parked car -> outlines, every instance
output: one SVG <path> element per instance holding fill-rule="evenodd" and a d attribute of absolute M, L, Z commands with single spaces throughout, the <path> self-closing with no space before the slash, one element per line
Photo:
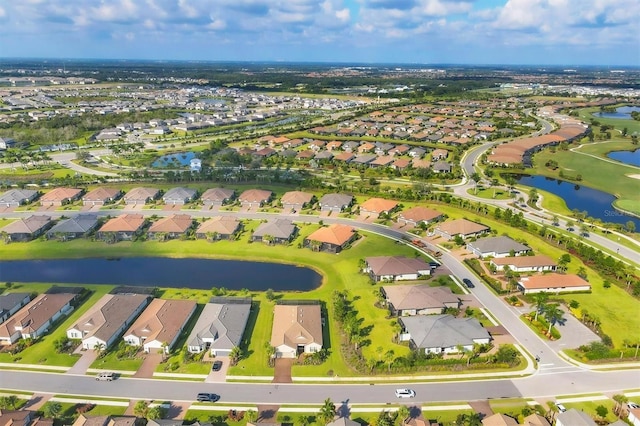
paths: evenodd
<path fill-rule="evenodd" d="M 640 409 L 640 405 L 632 402 L 629 402 L 627 405 L 630 410 L 633 409 Z"/>
<path fill-rule="evenodd" d="M 567 411 L 566 407 L 562 404 L 556 404 L 556 406 L 558 409 L 558 411 L 562 413 L 563 412 Z"/>
<path fill-rule="evenodd" d="M 397 398 L 414 398 L 415 396 L 415 391 L 414 391 L 410 389 L 395 389 L 395 394 Z"/>
<path fill-rule="evenodd" d="M 466 278 L 463 279 L 463 283 L 466 287 L 470 288 L 474 288 L 475 287 L 473 283 L 470 279 Z"/>
<path fill-rule="evenodd" d="M 212 371 L 216 372 L 221 370 L 223 363 L 223 362 L 219 360 L 215 360 L 217 361 L 214 361 L 212 367 Z"/>
<path fill-rule="evenodd" d="M 199 402 L 215 402 L 219 400 L 220 399 L 219 395 L 211 393 L 198 393 L 197 396 L 196 400 Z"/>
<path fill-rule="evenodd" d="M 104 372 L 97 374 L 96 379 L 98 381 L 113 381 L 115 378 L 115 374 L 112 372 Z"/>

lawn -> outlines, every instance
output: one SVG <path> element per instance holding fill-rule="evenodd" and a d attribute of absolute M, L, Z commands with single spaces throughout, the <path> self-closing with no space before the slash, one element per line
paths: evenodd
<path fill-rule="evenodd" d="M 574 408 L 580 411 L 583 411 L 590 416 L 595 419 L 597 419 L 596 408 L 601 405 L 608 409 L 608 414 L 605 419 L 608 423 L 606 424 L 614 422 L 619 419 L 613 414 L 614 403 L 610 398 L 605 400 L 586 401 L 578 402 L 566 402 L 559 401 L 568 409 Z"/>
<path fill-rule="evenodd" d="M 579 117 L 588 123 L 593 119 L 601 124 L 599 125 L 609 125 L 620 131 L 627 127 L 628 135 L 636 132 L 640 133 L 640 122 L 632 119 L 622 119 L 599 117 L 593 114 L 599 112 L 599 108 L 585 108 L 579 110 Z M 626 104 L 621 104 L 617 107 L 628 105 Z M 615 134 L 616 132 L 611 132 Z"/>
<path fill-rule="evenodd" d="M 501 200 L 515 198 L 510 195 L 508 191 L 503 188 L 497 187 L 486 188 L 481 186 L 477 186 L 479 187 L 467 190 L 467 193 L 476 197 L 487 199 L 492 199 Z"/>

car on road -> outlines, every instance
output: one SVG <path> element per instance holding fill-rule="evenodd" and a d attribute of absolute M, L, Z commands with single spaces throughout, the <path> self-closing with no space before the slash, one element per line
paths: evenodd
<path fill-rule="evenodd" d="M 212 371 L 216 372 L 221 370 L 223 363 L 222 361 L 218 360 L 217 360 L 213 362 L 212 367 Z"/>
<path fill-rule="evenodd" d="M 115 374 L 112 372 L 102 372 L 97 374 L 96 379 L 98 381 L 113 381 L 115 378 Z"/>
<path fill-rule="evenodd" d="M 556 406 L 559 412 L 562 412 L 560 413 L 567 411 L 566 407 L 562 404 L 556 404 Z"/>
<path fill-rule="evenodd" d="M 466 287 L 470 288 L 474 288 L 475 286 L 471 280 L 467 278 L 465 278 L 463 279 L 463 283 Z"/>
<path fill-rule="evenodd" d="M 416 392 L 410 389 L 395 389 L 395 394 L 397 398 L 414 398 L 416 394 L 414 393 Z"/>
<path fill-rule="evenodd" d="M 196 400 L 199 402 L 215 402 L 219 400 L 220 399 L 219 395 L 211 393 L 198 393 L 197 396 Z"/>

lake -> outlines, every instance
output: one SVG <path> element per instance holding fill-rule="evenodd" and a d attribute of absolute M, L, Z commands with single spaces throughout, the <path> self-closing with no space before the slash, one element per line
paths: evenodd
<path fill-rule="evenodd" d="M 159 158 L 152 163 L 152 167 L 157 168 L 170 168 L 185 167 L 190 165 L 191 159 L 196 158 L 196 154 L 192 152 L 183 152 L 179 153 L 176 153 L 164 155 Z"/>
<path fill-rule="evenodd" d="M 633 151 L 614 151 L 607 154 L 608 159 L 609 158 L 623 163 L 640 167 L 640 149 Z"/>
<path fill-rule="evenodd" d="M 245 288 L 254 291 L 263 291 L 269 289 L 277 291 L 307 291 L 317 288 L 321 283 L 322 277 L 312 269 L 291 265 L 272 263 L 211 259 L 142 257 L 112 259 L 100 258 L 37 260 L 0 261 L 0 282 L 33 282 L 124 285 L 129 286 L 188 288 L 195 289 L 210 289 L 214 287 L 238 290 Z"/>
<path fill-rule="evenodd" d="M 640 112 L 640 106 L 625 106 L 617 108 L 615 112 L 597 112 L 592 114 L 596 117 L 602 118 L 625 119 L 631 119 L 631 112 L 635 111 Z"/>
<path fill-rule="evenodd" d="M 640 219 L 626 215 L 614 209 L 612 204 L 615 199 L 613 195 L 601 191 L 567 182 L 541 176 L 514 176 L 519 183 L 552 193 L 564 199 L 569 209 L 572 210 L 586 211 L 588 216 L 601 219 L 603 222 L 607 222 L 621 224 L 625 224 L 629 221 L 634 221 L 636 232 L 640 231 Z"/>

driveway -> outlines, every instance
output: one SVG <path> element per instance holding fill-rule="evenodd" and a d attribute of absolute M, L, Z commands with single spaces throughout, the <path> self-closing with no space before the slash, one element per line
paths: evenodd
<path fill-rule="evenodd" d="M 156 368 L 161 362 L 163 358 L 162 354 L 156 353 L 149 353 L 144 355 L 145 358 L 141 366 L 133 376 L 135 378 L 152 378 Z"/>
<path fill-rule="evenodd" d="M 204 381 L 208 383 L 217 382 L 226 382 L 226 377 L 227 371 L 230 365 L 229 358 L 227 357 L 217 356 L 211 360 L 213 365 L 213 361 L 222 361 L 222 368 L 217 372 L 210 370 L 208 377 Z"/>
<path fill-rule="evenodd" d="M 79 360 L 67 371 L 67 374 L 86 374 L 87 370 L 93 362 L 97 359 L 98 353 L 96 350 L 85 350 L 80 352 L 81 356 Z"/>
<path fill-rule="evenodd" d="M 557 341 L 549 342 L 549 346 L 556 351 L 572 348 L 576 348 L 582 345 L 588 344 L 594 341 L 600 341 L 599 337 L 570 313 L 563 309 L 565 321 L 564 325 L 555 325 L 562 337 Z"/>
<path fill-rule="evenodd" d="M 286 358 L 276 358 L 275 363 L 274 374 L 274 378 L 272 383 L 292 383 L 292 376 L 291 371 L 294 360 Z"/>

